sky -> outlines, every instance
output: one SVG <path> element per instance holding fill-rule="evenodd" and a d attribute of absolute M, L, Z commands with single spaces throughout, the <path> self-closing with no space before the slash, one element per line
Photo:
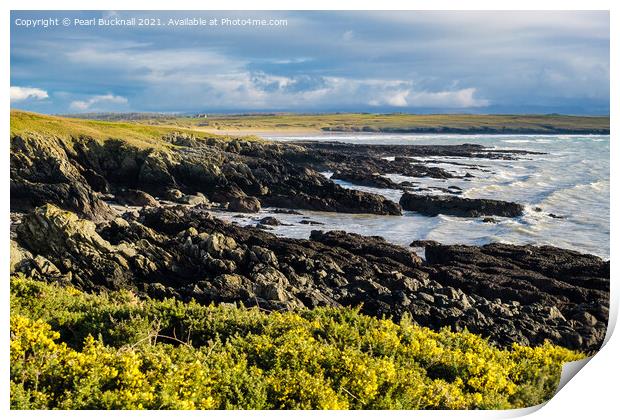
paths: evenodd
<path fill-rule="evenodd" d="M 588 11 L 475 12 L 444 11 L 352 12 L 228 12 L 156 11 L 11 12 L 11 107 L 45 113 L 132 112 L 225 113 L 258 112 L 543 113 L 608 115 L 610 106 L 609 13 Z M 136 25 L 99 26 L 99 19 L 109 22 L 136 17 Z M 264 25 L 240 25 L 233 19 L 264 19 Z M 203 20 L 200 25 L 180 26 L 185 18 Z M 137 26 L 138 19 L 151 19 L 152 26 Z M 97 25 L 85 25 L 93 17 Z"/>

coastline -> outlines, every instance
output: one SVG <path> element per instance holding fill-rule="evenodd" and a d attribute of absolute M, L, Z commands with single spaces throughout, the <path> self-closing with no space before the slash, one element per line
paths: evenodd
<path fill-rule="evenodd" d="M 590 130 L 553 130 L 549 131 L 531 130 L 512 131 L 466 130 L 443 130 L 439 129 L 433 130 L 399 130 L 377 131 L 341 130 L 309 129 L 311 128 L 299 129 L 255 128 L 239 129 L 235 128 L 217 129 L 211 129 L 202 127 L 190 126 L 192 130 L 220 135 L 239 136 L 288 136 L 296 137 L 311 136 L 321 136 L 354 134 L 361 135 L 386 134 L 410 134 L 447 135 L 516 135 L 546 135 L 550 136 L 557 135 L 609 135 L 611 131 L 607 130 L 594 131 Z"/>
<path fill-rule="evenodd" d="M 474 180 L 490 177 L 490 162 L 501 162 L 508 171 L 547 154 L 548 143 L 540 150 L 517 149 L 510 143 L 482 144 L 448 141 L 442 144 L 363 144 L 336 142 L 295 142 L 259 141 L 256 130 L 220 130 L 221 135 L 176 127 L 66 119 L 16 112 L 11 114 L 11 284 L 21 305 L 13 319 L 15 329 L 52 328 L 28 318 L 41 299 L 39 292 L 47 282 L 61 285 L 48 290 L 53 322 L 55 299 L 96 299 L 118 293 L 130 296 L 128 305 L 170 305 L 204 314 L 197 319 L 208 329 L 220 324 L 203 311 L 226 311 L 226 319 L 255 319 L 255 314 L 273 314 L 263 322 L 277 322 L 329 315 L 325 325 L 350 314 L 381 329 L 388 325 L 418 325 L 415 337 L 442 337 L 450 327 L 449 340 L 473 340 L 498 353 L 542 352 L 574 360 L 596 352 L 604 339 L 608 314 L 610 260 L 557 246 L 525 243 L 449 244 L 466 229 L 476 235 L 475 226 L 508 225 L 525 217 L 528 209 L 510 196 L 462 197 Z M 405 211 L 434 222 L 448 216 L 463 222 L 444 242 L 429 240 L 422 229 L 405 230 L 410 239 L 399 244 L 376 229 L 357 234 L 347 227 L 346 220 L 405 220 Z M 193 323 L 163 317 L 168 326 L 161 335 L 200 353 L 192 341 Z M 141 323 L 121 345 L 143 340 L 149 333 Z M 534 214 L 559 226 L 565 214 L 554 215 L 541 208 Z M 302 237 L 275 234 L 278 227 L 305 230 Z M 110 329 L 95 325 L 87 333 L 109 339 Z M 231 338 L 248 329 L 244 323 L 227 328 Z M 341 223 L 326 224 L 319 214 L 340 216 Z M 301 133 L 293 130 L 275 130 L 268 133 Z M 21 288 L 35 291 L 25 298 Z M 290 333 L 291 322 L 280 326 Z M 386 188 L 399 194 L 380 194 Z M 356 186 L 346 189 L 341 182 Z"/>
<path fill-rule="evenodd" d="M 199 114 L 194 116 L 109 113 L 91 113 L 66 115 L 71 118 L 92 119 L 111 122 L 125 122 L 159 127 L 187 129 L 217 134 L 232 135 L 315 135 L 321 133 L 374 133 L 397 134 L 547 134 L 553 135 L 572 134 L 610 134 L 609 116 L 541 115 L 461 114 L 286 114 Z"/>

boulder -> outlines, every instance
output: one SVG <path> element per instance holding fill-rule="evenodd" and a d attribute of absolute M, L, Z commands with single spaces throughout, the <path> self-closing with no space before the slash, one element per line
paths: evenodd
<path fill-rule="evenodd" d="M 228 210 L 232 211 L 248 213 L 255 213 L 261 210 L 261 203 L 256 197 L 246 196 L 244 197 L 235 197 L 230 200 L 228 206 Z"/>
<path fill-rule="evenodd" d="M 32 259 L 32 254 L 28 251 L 23 248 L 14 240 L 10 240 L 10 272 L 12 273 L 23 264 L 23 262 Z"/>
<path fill-rule="evenodd" d="M 276 226 L 281 225 L 280 221 L 274 217 L 272 217 L 268 216 L 261 219 L 258 223 L 262 225 Z"/>
<path fill-rule="evenodd" d="M 139 190 L 129 189 L 125 189 L 127 190 L 122 190 L 115 195 L 119 203 L 130 206 L 159 206 L 159 202 L 151 195 L 143 191 Z"/>
<path fill-rule="evenodd" d="M 168 189 L 164 192 L 163 197 L 167 200 L 173 201 L 177 201 L 181 199 L 184 195 L 183 192 L 178 189 L 174 188 L 170 188 L 172 189 Z"/>
<path fill-rule="evenodd" d="M 201 193 L 197 193 L 196 195 L 183 195 L 179 198 L 176 200 L 180 203 L 190 205 L 197 205 L 208 204 L 209 200 Z"/>

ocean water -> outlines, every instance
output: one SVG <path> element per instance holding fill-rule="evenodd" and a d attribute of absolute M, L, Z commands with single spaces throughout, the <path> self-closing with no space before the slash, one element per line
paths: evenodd
<path fill-rule="evenodd" d="M 386 175 L 397 182 L 408 180 L 419 183 L 419 187 L 441 187 L 456 186 L 462 189 L 461 197 L 488 198 L 519 202 L 527 207 L 524 216 L 517 218 L 495 218 L 498 223 L 484 223 L 481 218 L 462 218 L 447 216 L 428 217 L 409 211 L 402 216 L 353 215 L 322 212 L 301 211 L 302 215 L 273 214 L 272 209 L 266 208 L 258 214 L 236 217 L 230 213 L 219 213 L 218 216 L 247 226 L 266 216 L 272 215 L 287 225 L 272 227 L 276 235 L 306 239 L 313 229 L 329 230 L 336 229 L 368 235 L 379 235 L 394 243 L 406 245 L 417 239 L 431 239 L 447 244 L 471 244 L 480 245 L 492 242 L 501 242 L 519 244 L 552 245 L 609 258 L 610 227 L 609 135 L 419 135 L 397 134 L 331 134 L 327 135 L 292 137 L 270 137 L 277 141 L 336 141 L 360 144 L 428 144 L 446 145 L 469 143 L 481 144 L 493 149 L 515 149 L 546 153 L 542 155 L 524 155 L 515 160 L 476 159 L 452 157 L 431 157 L 427 159 L 445 161 L 441 163 L 428 163 L 458 174 L 471 173 L 475 178 L 453 179 L 412 178 L 391 174 Z M 402 194 L 399 190 L 381 189 L 358 186 L 345 182 L 333 180 L 344 187 L 377 193 L 397 202 Z M 301 220 L 312 220 L 323 225 L 300 224 Z"/>

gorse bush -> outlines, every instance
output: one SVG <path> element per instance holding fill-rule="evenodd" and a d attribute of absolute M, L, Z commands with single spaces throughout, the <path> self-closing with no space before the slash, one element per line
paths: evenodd
<path fill-rule="evenodd" d="M 515 345 L 509 349 L 496 348 L 480 337 L 466 332 L 454 333 L 446 329 L 435 332 L 404 319 L 399 324 L 362 315 L 353 309 L 329 308 L 283 313 L 264 313 L 259 310 L 224 306 L 205 306 L 173 300 L 140 300 L 129 292 L 90 294 L 17 277 L 11 280 L 11 407 L 18 409 L 52 408 L 73 409 L 231 409 L 316 409 L 491 409 L 514 408 L 539 404 L 553 396 L 563 362 L 580 359 L 583 355 L 547 344 L 536 348 Z"/>

